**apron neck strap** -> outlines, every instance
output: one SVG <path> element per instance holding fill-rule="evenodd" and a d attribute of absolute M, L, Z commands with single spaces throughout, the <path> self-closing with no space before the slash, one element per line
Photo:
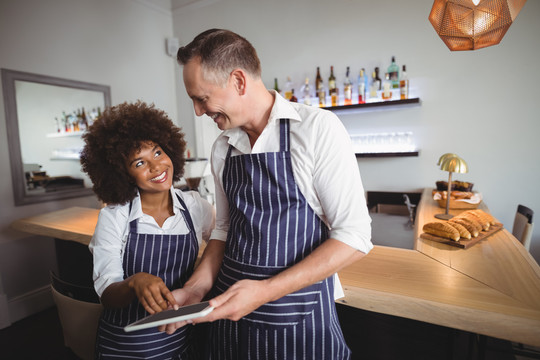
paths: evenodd
<path fill-rule="evenodd" d="M 288 152 L 290 149 L 290 133 L 289 135 L 290 120 L 288 119 L 282 119 L 284 118 L 280 119 L 280 151 L 283 152 Z"/>

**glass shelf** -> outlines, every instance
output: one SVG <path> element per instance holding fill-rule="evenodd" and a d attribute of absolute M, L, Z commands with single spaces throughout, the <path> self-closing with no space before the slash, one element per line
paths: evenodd
<path fill-rule="evenodd" d="M 332 111 L 336 110 L 357 109 L 361 109 L 375 107 L 381 107 L 401 105 L 414 104 L 420 104 L 420 98 L 410 98 L 406 99 L 401 100 L 401 99 L 394 100 L 378 101 L 368 102 L 360 104 L 342 105 L 337 106 L 323 107 L 325 109 Z"/>
<path fill-rule="evenodd" d="M 419 151 L 414 151 L 410 152 L 392 152 L 370 153 L 357 153 L 355 154 L 357 158 L 376 157 L 415 157 L 419 156 Z"/>

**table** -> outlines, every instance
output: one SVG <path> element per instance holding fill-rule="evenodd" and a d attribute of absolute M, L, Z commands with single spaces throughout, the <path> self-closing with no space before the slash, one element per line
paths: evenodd
<path fill-rule="evenodd" d="M 370 311 L 408 318 L 540 347 L 540 268 L 533 258 L 509 232 L 504 229 L 466 250 L 424 240 L 418 237 L 423 224 L 428 221 L 434 221 L 433 214 L 443 211 L 431 198 L 431 189 L 425 189 L 418 207 L 417 214 L 414 250 L 377 246 L 364 258 L 338 272 L 346 295 L 338 303 Z M 99 210 L 75 207 L 15 221 L 13 227 L 22 231 L 76 242 L 87 245 L 92 237 Z"/>

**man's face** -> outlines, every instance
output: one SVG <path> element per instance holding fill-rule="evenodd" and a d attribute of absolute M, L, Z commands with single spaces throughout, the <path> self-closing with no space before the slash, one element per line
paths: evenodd
<path fill-rule="evenodd" d="M 195 113 L 199 116 L 205 114 L 214 120 L 220 130 L 230 129 L 241 125 L 234 120 L 238 113 L 236 103 L 238 97 L 238 93 L 235 89 L 230 77 L 228 79 L 225 88 L 210 81 L 203 78 L 203 72 L 199 59 L 195 58 L 183 66 L 183 77 L 186 90 L 193 102 Z"/>

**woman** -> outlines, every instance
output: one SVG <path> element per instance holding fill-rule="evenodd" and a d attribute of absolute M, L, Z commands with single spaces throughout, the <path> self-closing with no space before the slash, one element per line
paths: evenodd
<path fill-rule="evenodd" d="M 117 358 L 190 359 L 195 357 L 189 327 L 171 336 L 154 329 L 148 329 L 127 333 L 122 330 L 125 326 L 146 316 L 169 308 L 178 306 L 170 290 L 180 288 L 192 273 L 202 239 L 207 241 L 214 226 L 215 216 L 213 207 L 196 192 L 184 192 L 174 189 L 173 182 L 179 180 L 183 174 L 185 145 L 182 132 L 167 117 L 164 112 L 139 101 L 133 104 L 125 103 L 108 109 L 94 123 L 83 137 L 86 144 L 81 155 L 82 168 L 92 179 L 94 192 L 107 206 L 101 210 L 94 235 L 89 246 L 94 258 L 93 278 L 96 290 L 105 308 L 99 325 L 96 349 L 96 358 Z"/>

